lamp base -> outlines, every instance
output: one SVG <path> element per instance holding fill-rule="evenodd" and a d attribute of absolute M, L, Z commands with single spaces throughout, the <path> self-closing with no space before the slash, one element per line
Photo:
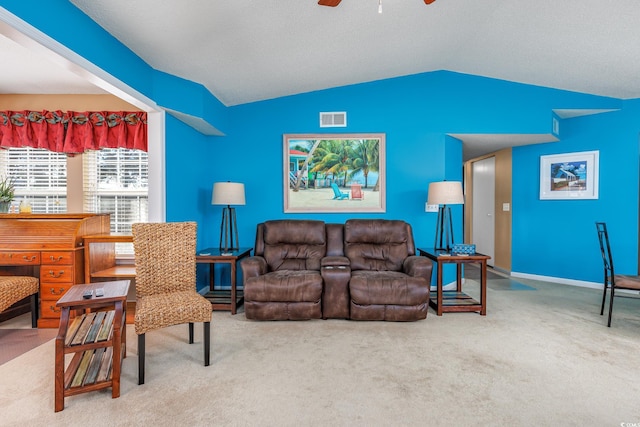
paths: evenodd
<path fill-rule="evenodd" d="M 238 234 L 236 222 L 236 217 L 235 208 L 228 206 L 223 208 L 220 232 L 220 243 L 219 247 L 222 252 L 227 252 L 237 250 L 239 249 Z"/>
<path fill-rule="evenodd" d="M 452 220 L 450 207 L 446 205 L 439 206 L 434 246 L 435 250 L 450 252 L 454 240 Z"/>

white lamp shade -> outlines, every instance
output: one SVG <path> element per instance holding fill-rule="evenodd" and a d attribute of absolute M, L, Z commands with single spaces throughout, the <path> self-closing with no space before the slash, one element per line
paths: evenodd
<path fill-rule="evenodd" d="M 433 182 L 429 184 L 427 205 L 441 205 L 464 204 L 464 197 L 461 182 L 457 181 L 444 181 L 440 182 Z"/>
<path fill-rule="evenodd" d="M 245 196 L 244 185 L 243 183 L 225 182 L 219 182 L 213 184 L 212 199 L 212 205 L 245 205 Z"/>

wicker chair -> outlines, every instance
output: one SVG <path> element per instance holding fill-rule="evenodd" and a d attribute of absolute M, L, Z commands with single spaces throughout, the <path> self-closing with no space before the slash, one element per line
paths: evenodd
<path fill-rule="evenodd" d="M 193 343 L 193 322 L 204 322 L 204 349 L 205 367 L 210 365 L 210 326 L 212 307 L 209 301 L 196 292 L 196 222 L 182 222 L 180 223 L 141 223 L 133 224 L 132 229 L 136 269 L 136 307 L 134 324 L 136 334 L 138 334 L 139 384 L 144 384 L 145 368 L 145 334 L 149 331 L 178 324 L 189 323 L 189 344 Z"/>
<path fill-rule="evenodd" d="M 37 327 L 38 311 L 38 302 L 39 282 L 37 278 L 28 276 L 0 276 L 0 313 L 26 297 L 31 296 L 31 308 L 32 328 Z"/>

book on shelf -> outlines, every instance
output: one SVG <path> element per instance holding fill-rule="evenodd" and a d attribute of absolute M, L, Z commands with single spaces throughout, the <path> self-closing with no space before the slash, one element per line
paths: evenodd
<path fill-rule="evenodd" d="M 97 338 L 96 342 L 106 341 L 110 336 L 114 318 L 115 314 L 115 310 L 111 310 L 105 313 L 107 313 L 100 329 Z"/>
<path fill-rule="evenodd" d="M 106 348 L 99 348 L 95 350 L 95 351 L 90 363 L 85 377 L 82 385 L 94 384 L 95 383 L 102 360 L 103 354 Z"/>
<path fill-rule="evenodd" d="M 103 320 L 105 317 L 106 312 L 102 311 L 96 313 L 89 330 L 84 340 L 84 344 L 96 342 L 95 341 L 97 337 L 98 332 L 102 325 Z"/>
<path fill-rule="evenodd" d="M 71 342 L 71 346 L 83 344 L 85 338 L 91 326 L 96 314 L 95 312 L 91 312 L 84 315 L 85 319 L 84 320 L 78 329 L 74 337 Z"/>
<path fill-rule="evenodd" d="M 104 352 L 100 365 L 99 371 L 96 380 L 98 382 L 106 381 L 109 379 L 112 363 L 113 347 L 107 347 Z"/>
<path fill-rule="evenodd" d="M 84 315 L 79 315 L 81 316 L 76 316 L 72 321 L 67 330 L 65 338 L 65 346 L 69 346 L 75 335 L 78 329 L 83 321 L 85 317 Z"/>
<path fill-rule="evenodd" d="M 82 358 L 79 365 L 74 377 L 71 383 L 71 387 L 78 387 L 82 385 L 85 376 L 90 362 L 94 354 L 94 350 L 87 350 L 83 352 Z"/>

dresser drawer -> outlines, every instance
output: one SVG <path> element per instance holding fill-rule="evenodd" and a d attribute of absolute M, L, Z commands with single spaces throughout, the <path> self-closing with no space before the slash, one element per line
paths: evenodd
<path fill-rule="evenodd" d="M 40 265 L 40 252 L 38 251 L 33 252 L 11 251 L 0 251 L 0 265 Z"/>
<path fill-rule="evenodd" d="M 42 265 L 40 269 L 40 282 L 42 287 L 49 284 L 56 283 L 63 283 L 74 284 L 74 267 L 71 265 Z"/>
<path fill-rule="evenodd" d="M 42 252 L 41 257 L 41 263 L 48 265 L 74 265 L 74 252 L 62 251 L 64 252 Z"/>
<path fill-rule="evenodd" d="M 55 318 L 59 318 L 60 316 L 61 308 L 57 307 L 56 306 L 57 299 L 53 300 L 41 300 L 41 317 L 50 319 Z"/>
<path fill-rule="evenodd" d="M 71 282 L 54 283 L 50 282 L 43 283 L 41 280 L 40 287 L 40 296 L 41 318 L 48 319 L 59 318 L 60 314 L 60 308 L 56 307 L 56 304 L 60 297 L 66 293 L 74 284 Z"/>
<path fill-rule="evenodd" d="M 43 300 L 53 300 L 54 303 L 74 285 L 71 283 L 50 283 L 46 284 L 40 284 L 40 298 Z"/>

